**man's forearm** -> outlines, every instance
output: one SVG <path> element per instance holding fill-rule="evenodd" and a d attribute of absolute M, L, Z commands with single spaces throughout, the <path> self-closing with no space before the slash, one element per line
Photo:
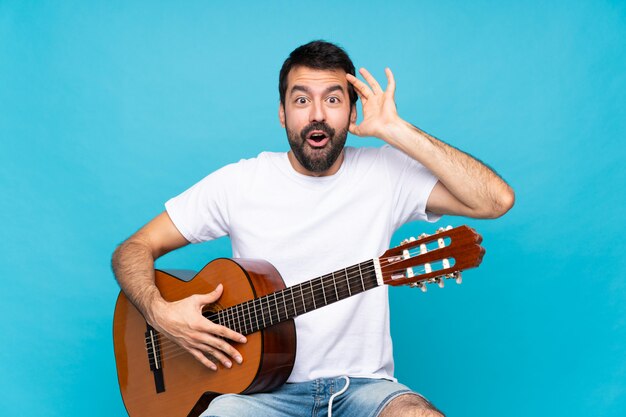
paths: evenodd
<path fill-rule="evenodd" d="M 475 213 L 477 217 L 496 217 L 503 214 L 513 205 L 514 197 L 512 189 L 492 170 L 471 156 L 429 135 L 418 128 L 400 119 L 399 122 L 389 127 L 388 132 L 383 139 L 393 146 L 401 150 L 427 167 L 456 198 Z"/>
<path fill-rule="evenodd" d="M 139 240 L 131 238 L 120 245 L 115 251 L 112 258 L 112 265 L 114 273 L 119 284 L 126 295 L 130 300 L 146 317 L 150 314 L 151 306 L 154 301 L 162 299 L 159 291 L 154 283 L 154 258 L 150 248 Z"/>

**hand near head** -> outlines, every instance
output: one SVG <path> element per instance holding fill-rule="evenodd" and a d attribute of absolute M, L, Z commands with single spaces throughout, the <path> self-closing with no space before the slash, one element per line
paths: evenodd
<path fill-rule="evenodd" d="M 360 124 L 350 123 L 349 130 L 351 133 L 361 137 L 368 136 L 377 137 L 384 140 L 388 135 L 388 129 L 401 120 L 397 112 L 394 96 L 395 90 L 395 81 L 392 73 L 390 69 L 386 67 L 385 71 L 387 78 L 387 89 L 383 91 L 381 87 L 374 77 L 364 68 L 361 68 L 358 72 L 362 75 L 369 85 L 366 84 L 350 74 L 346 75 L 347 81 L 353 85 L 362 102 L 363 118 Z"/>
<path fill-rule="evenodd" d="M 215 363 L 207 358 L 207 354 L 220 361 L 225 367 L 230 368 L 232 364 L 230 357 L 238 363 L 242 363 L 242 358 L 238 351 L 223 339 L 229 339 L 238 343 L 245 343 L 246 340 L 244 336 L 226 327 L 214 323 L 202 316 L 202 309 L 207 305 L 214 303 L 221 297 L 224 288 L 220 283 L 215 290 L 207 294 L 197 294 L 175 302 L 160 302 L 151 309 L 151 322 L 156 329 L 181 346 L 190 353 L 199 361 L 210 369 L 217 370 Z"/>

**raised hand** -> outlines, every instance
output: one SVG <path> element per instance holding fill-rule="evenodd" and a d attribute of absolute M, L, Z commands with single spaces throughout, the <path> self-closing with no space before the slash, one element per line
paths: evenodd
<path fill-rule="evenodd" d="M 390 69 L 386 67 L 385 71 L 387 78 L 387 88 L 384 92 L 376 80 L 365 68 L 361 68 L 359 72 L 367 82 L 369 86 L 350 74 L 346 75 L 347 81 L 353 85 L 357 93 L 361 99 L 363 112 L 363 119 L 360 124 L 350 123 L 349 130 L 351 133 L 361 137 L 368 136 L 377 137 L 384 140 L 388 137 L 390 128 L 402 120 L 398 115 L 394 99 L 395 87 L 395 81 L 392 73 Z"/>

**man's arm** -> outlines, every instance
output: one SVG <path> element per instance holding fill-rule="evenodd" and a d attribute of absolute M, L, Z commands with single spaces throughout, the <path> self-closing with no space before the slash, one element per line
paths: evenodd
<path fill-rule="evenodd" d="M 359 136 L 373 136 L 381 139 L 415 159 L 427 168 L 439 179 L 428 200 L 426 209 L 437 214 L 449 214 L 480 218 L 495 218 L 504 214 L 514 205 L 514 192 L 495 172 L 471 156 L 440 141 L 400 118 L 397 112 L 394 99 L 395 81 L 390 69 L 386 69 L 388 81 L 387 91 L 383 91 L 379 84 L 369 72 L 363 68 L 359 71 L 370 85 L 369 86 L 348 73 L 347 80 L 354 86 L 362 101 L 363 111 L 363 121 L 358 125 L 354 124 L 350 125 L 350 132 Z"/>
<path fill-rule="evenodd" d="M 202 307 L 218 300 L 222 293 L 223 288 L 221 284 L 210 294 L 198 294 L 176 302 L 168 302 L 164 300 L 154 282 L 154 261 L 162 255 L 189 243 L 180 233 L 167 214 L 163 212 L 152 220 L 118 247 L 113 254 L 112 265 L 117 280 L 125 294 L 140 311 L 152 326 L 183 347 L 202 363 L 211 369 L 216 370 L 216 365 L 204 354 L 210 354 L 229 368 L 232 364 L 227 355 L 241 363 L 242 359 L 238 351 L 221 338 L 227 338 L 243 344 L 246 340 L 244 336 L 225 327 L 213 323 L 202 316 Z"/>

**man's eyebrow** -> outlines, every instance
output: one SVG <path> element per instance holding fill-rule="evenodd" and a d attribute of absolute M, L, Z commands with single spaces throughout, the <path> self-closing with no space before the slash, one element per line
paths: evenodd
<path fill-rule="evenodd" d="M 290 89 L 290 94 L 292 94 L 296 91 L 300 91 L 311 95 L 311 91 L 308 87 L 300 85 L 295 85 Z M 343 86 L 339 84 L 338 84 L 327 87 L 324 91 L 324 95 L 334 91 L 338 91 L 338 90 L 344 93 L 345 93 L 345 90 Z"/>
<path fill-rule="evenodd" d="M 344 87 L 341 85 L 337 84 L 329 87 L 325 90 L 325 94 L 327 94 L 331 92 L 339 90 L 340 91 L 343 93 L 345 93 Z"/>

